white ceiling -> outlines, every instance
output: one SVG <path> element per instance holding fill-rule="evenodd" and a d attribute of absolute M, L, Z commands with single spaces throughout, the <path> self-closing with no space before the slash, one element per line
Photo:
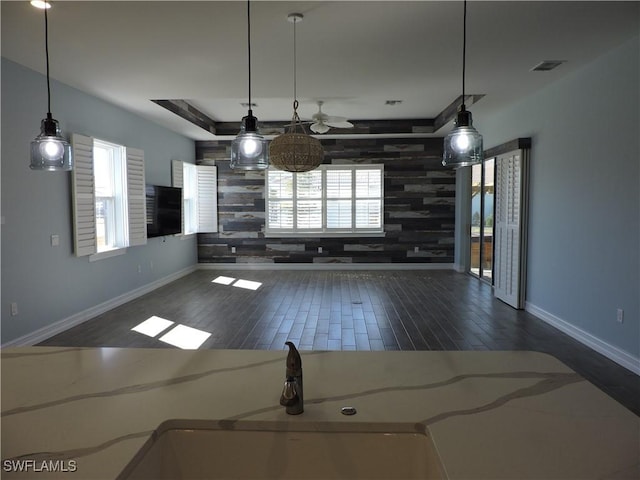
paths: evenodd
<path fill-rule="evenodd" d="M 325 100 L 324 112 L 359 119 L 433 118 L 461 94 L 462 1 L 415 1 L 256 1 L 252 2 L 252 74 L 254 113 L 260 120 L 290 120 L 292 111 L 293 83 L 293 26 L 286 17 L 294 11 L 305 15 L 297 28 L 299 114 L 308 119 L 316 110 L 315 100 Z M 246 1 L 57 1 L 49 12 L 51 77 L 125 108 L 196 140 L 208 140 L 216 137 L 156 105 L 150 99 L 184 99 L 217 121 L 239 121 L 247 110 L 239 104 L 247 101 Z M 546 1 L 472 1 L 468 2 L 467 93 L 487 95 L 471 108 L 475 119 L 499 109 L 577 69 L 640 32 L 640 2 Z M 44 73 L 44 15 L 25 0 L 2 2 L 2 56 Z M 543 60 L 564 60 L 568 61 L 552 72 L 530 72 L 531 68 Z M 400 105 L 385 106 L 385 100 L 403 100 Z M 52 109 L 55 115 L 55 90 Z"/>

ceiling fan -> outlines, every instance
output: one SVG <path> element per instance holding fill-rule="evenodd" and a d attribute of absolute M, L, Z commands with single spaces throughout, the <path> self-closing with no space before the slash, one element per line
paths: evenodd
<path fill-rule="evenodd" d="M 323 101 L 317 101 L 318 111 L 312 117 L 310 128 L 311 131 L 318 134 L 323 134 L 327 132 L 332 128 L 352 128 L 355 126 L 344 117 L 332 116 L 325 114 L 322 110 Z"/>

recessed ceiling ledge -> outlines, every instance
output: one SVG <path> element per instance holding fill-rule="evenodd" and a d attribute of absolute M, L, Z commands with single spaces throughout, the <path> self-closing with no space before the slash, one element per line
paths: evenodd
<path fill-rule="evenodd" d="M 439 129 L 453 121 L 462 102 L 462 96 L 460 96 L 451 103 L 434 119 L 400 119 L 378 120 L 350 120 L 354 127 L 347 129 L 333 128 L 331 134 L 313 135 L 318 138 L 385 138 L 426 137 L 433 136 Z M 240 128 L 240 122 L 216 122 L 185 100 L 176 99 L 172 100 L 153 100 L 151 101 L 212 134 L 219 140 L 234 139 Z M 287 121 L 260 121 L 259 126 L 262 135 L 270 139 L 276 136 L 283 134 L 291 122 Z M 471 106 L 482 98 L 484 94 L 465 95 L 465 106 Z"/>

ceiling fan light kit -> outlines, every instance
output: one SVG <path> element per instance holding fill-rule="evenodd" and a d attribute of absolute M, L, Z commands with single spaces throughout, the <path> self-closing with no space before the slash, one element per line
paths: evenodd
<path fill-rule="evenodd" d="M 278 169 L 290 172 L 299 173 L 310 171 L 322 164 L 324 156 L 324 151 L 320 141 L 307 133 L 301 121 L 297 112 L 298 107 L 296 77 L 296 23 L 302 20 L 303 15 L 298 13 L 288 15 L 288 19 L 294 26 L 294 96 L 292 121 L 288 131 L 278 136 L 271 141 L 269 148 L 271 165 Z"/>

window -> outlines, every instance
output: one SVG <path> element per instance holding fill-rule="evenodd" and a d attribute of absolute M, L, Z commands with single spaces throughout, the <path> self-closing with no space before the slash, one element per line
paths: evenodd
<path fill-rule="evenodd" d="M 145 244 L 146 240 L 144 160 L 144 152 L 85 136 L 73 134 L 72 139 L 75 166 L 72 175 L 74 235 L 74 250 L 77 257 L 90 255 L 92 260 L 124 252 L 126 247 Z"/>
<path fill-rule="evenodd" d="M 268 169 L 267 181 L 266 234 L 271 235 L 293 234 L 348 235 L 383 235 L 383 165 L 323 165 L 309 172 L 296 174 L 274 169 Z"/>
<path fill-rule="evenodd" d="M 94 139 L 93 146 L 93 159 L 95 187 L 96 230 L 97 252 L 126 247 L 128 237 L 127 226 L 125 154 L 125 147 Z"/>
<path fill-rule="evenodd" d="M 217 168 L 213 166 L 191 164 L 177 160 L 172 160 L 172 180 L 173 186 L 182 188 L 183 200 L 183 224 L 182 231 L 184 235 L 199 233 L 217 232 Z"/>

